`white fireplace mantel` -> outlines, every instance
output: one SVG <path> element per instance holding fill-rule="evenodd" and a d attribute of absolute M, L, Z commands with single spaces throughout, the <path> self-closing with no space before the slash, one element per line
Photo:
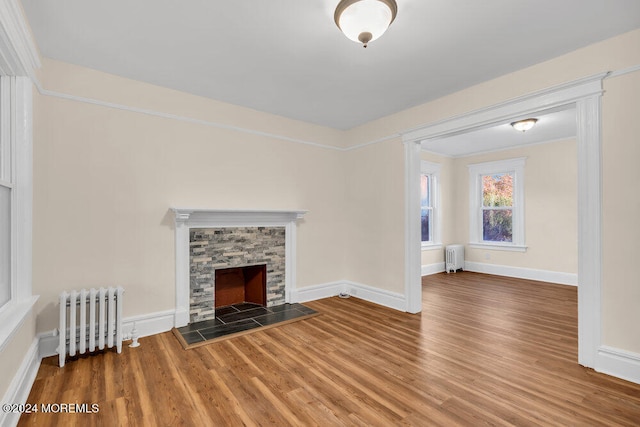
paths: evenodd
<path fill-rule="evenodd" d="M 200 228 L 281 226 L 285 228 L 285 302 L 291 302 L 291 291 L 296 285 L 296 221 L 302 218 L 308 212 L 304 210 L 223 210 L 203 209 L 171 208 L 175 216 L 175 245 L 176 267 L 176 304 L 175 327 L 186 326 L 189 322 L 190 297 L 189 236 L 191 228 Z"/>
<path fill-rule="evenodd" d="M 191 227 L 201 227 L 197 224 L 206 224 L 215 223 L 217 227 L 224 226 L 240 227 L 243 226 L 269 226 L 285 224 L 302 218 L 307 212 L 306 210 L 286 211 L 288 210 L 219 210 L 197 209 L 171 208 L 175 215 L 176 224 L 186 223 Z"/>

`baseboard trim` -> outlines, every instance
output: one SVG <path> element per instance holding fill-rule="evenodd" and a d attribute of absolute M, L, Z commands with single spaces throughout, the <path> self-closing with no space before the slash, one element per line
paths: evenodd
<path fill-rule="evenodd" d="M 407 312 L 405 295 L 400 293 L 384 290 L 359 283 L 350 281 L 345 281 L 345 287 L 346 291 L 349 295 L 380 305 L 400 311 Z"/>
<path fill-rule="evenodd" d="M 577 274 L 551 271 L 508 266 L 482 263 L 465 261 L 465 270 L 467 271 L 511 277 L 532 280 L 561 284 L 566 285 L 577 286 L 578 282 L 577 278 Z"/>
<path fill-rule="evenodd" d="M 422 265 L 421 268 L 421 276 L 425 276 L 440 273 L 445 271 L 445 262 L 441 262 L 439 263 L 430 264 Z"/>
<path fill-rule="evenodd" d="M 595 370 L 599 372 L 629 381 L 640 385 L 640 354 L 630 352 L 607 346 L 600 346 L 597 352 Z"/>
<path fill-rule="evenodd" d="M 30 346 L 22 362 L 2 400 L 2 404 L 22 404 L 26 403 L 37 374 L 40 365 L 39 348 L 39 340 L 36 336 Z M 20 413 L 18 413 L 0 411 L 0 426 L 13 426 L 17 425 L 20 417 Z"/>
<path fill-rule="evenodd" d="M 55 329 L 50 331 L 44 332 L 37 334 L 37 338 L 39 341 L 39 355 L 40 359 L 51 356 L 58 355 L 57 348 L 59 344 L 58 334 L 58 330 Z"/>
<path fill-rule="evenodd" d="M 331 282 L 295 289 L 291 291 L 291 302 L 295 302 L 300 303 L 336 296 L 341 292 L 345 292 L 346 290 L 344 282 L 340 281 Z"/>
<path fill-rule="evenodd" d="M 401 311 L 406 311 L 406 302 L 404 294 L 402 294 L 376 288 L 356 282 L 344 280 L 311 286 L 297 289 L 291 292 L 291 296 L 292 302 L 297 302 L 301 303 L 335 296 L 343 292 L 355 297 L 380 305 Z"/>
<path fill-rule="evenodd" d="M 128 317 L 123 319 L 123 336 L 125 341 L 130 340 L 134 324 L 135 323 L 138 337 L 143 337 L 157 334 L 169 331 L 173 328 L 175 320 L 175 310 L 168 310 L 166 311 Z M 38 334 L 39 344 L 39 357 L 42 358 L 57 355 L 58 339 L 58 330 L 54 330 Z"/>
<path fill-rule="evenodd" d="M 167 310 L 165 311 L 152 313 L 148 314 L 129 317 L 123 319 L 123 334 L 126 339 L 130 339 L 134 324 L 136 328 L 138 337 L 142 337 L 149 336 L 169 331 L 174 327 L 175 321 L 176 310 Z"/>

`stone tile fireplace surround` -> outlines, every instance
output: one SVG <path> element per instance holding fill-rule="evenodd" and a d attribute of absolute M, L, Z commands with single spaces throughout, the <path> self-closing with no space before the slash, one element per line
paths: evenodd
<path fill-rule="evenodd" d="M 285 304 L 285 227 L 229 227 L 225 228 L 193 228 L 190 232 L 190 322 L 209 320 L 215 318 L 216 270 L 238 267 L 266 265 L 267 274 L 266 287 L 266 307 Z M 234 301 L 238 303 L 246 301 Z"/>
<path fill-rule="evenodd" d="M 214 274 L 215 268 L 222 268 L 262 264 L 267 264 L 267 306 L 289 303 L 291 290 L 295 285 L 295 245 L 296 221 L 304 216 L 306 211 L 213 210 L 212 210 L 173 208 L 175 219 L 176 287 L 176 306 L 175 327 L 181 327 L 190 323 L 215 317 L 214 300 L 214 280 L 209 276 Z"/>

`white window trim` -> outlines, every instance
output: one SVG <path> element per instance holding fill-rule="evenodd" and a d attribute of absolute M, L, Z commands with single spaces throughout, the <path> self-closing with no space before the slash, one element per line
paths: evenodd
<path fill-rule="evenodd" d="M 10 114 L 2 114 L 2 128 L 11 130 L 2 134 L 0 144 L 6 149 L 8 143 L 11 154 L 10 176 L 12 189 L 11 248 L 11 300 L 0 309 L 0 352 L 9 343 L 24 321 L 39 297 L 32 295 L 32 144 L 32 84 L 28 77 L 5 76 L 0 78 L 1 92 L 1 102 L 4 107 L 9 106 Z"/>
<path fill-rule="evenodd" d="M 433 219 L 432 230 L 432 240 L 428 242 L 421 242 L 421 248 L 423 251 L 432 250 L 437 250 L 442 248 L 441 231 L 442 227 L 441 222 L 441 201 L 440 180 L 441 164 L 430 162 L 425 160 L 421 160 L 421 175 L 431 175 L 432 179 L 431 187 L 432 207 L 432 215 Z"/>
<path fill-rule="evenodd" d="M 514 251 L 525 252 L 527 248 L 525 244 L 524 189 L 524 175 L 525 157 L 473 164 L 468 165 L 469 173 L 469 245 L 473 247 L 493 250 Z M 482 191 L 482 176 L 498 173 L 512 173 L 514 184 L 512 242 L 488 242 L 483 240 L 482 233 L 481 207 Z"/>

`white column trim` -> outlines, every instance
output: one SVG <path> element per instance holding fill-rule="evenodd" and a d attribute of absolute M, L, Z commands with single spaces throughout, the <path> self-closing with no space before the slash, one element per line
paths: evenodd
<path fill-rule="evenodd" d="M 601 344 L 601 329 L 602 323 L 601 300 L 602 266 L 602 240 L 601 236 L 602 220 L 601 147 L 601 95 L 599 93 L 576 101 L 577 126 L 578 178 L 578 274 L 579 281 L 578 300 L 578 335 L 579 363 L 585 366 L 595 368 L 597 351 Z"/>
<path fill-rule="evenodd" d="M 404 145 L 405 153 L 405 286 L 404 292 L 406 311 L 410 313 L 419 313 L 422 309 L 421 269 L 420 204 L 420 175 L 421 171 L 420 154 L 420 141 L 406 141 Z"/>
<path fill-rule="evenodd" d="M 189 274 L 189 253 L 188 249 L 189 245 L 189 227 L 186 223 L 187 218 L 176 213 L 175 222 L 175 254 L 176 262 L 175 266 L 176 300 L 175 327 L 186 326 L 189 322 Z M 185 292 L 185 282 L 187 288 Z"/>
<path fill-rule="evenodd" d="M 296 230 L 297 228 L 294 219 L 286 224 L 285 229 L 285 303 L 291 303 L 291 292 L 294 284 L 297 283 L 296 276 L 296 268 L 295 264 L 296 260 Z"/>

